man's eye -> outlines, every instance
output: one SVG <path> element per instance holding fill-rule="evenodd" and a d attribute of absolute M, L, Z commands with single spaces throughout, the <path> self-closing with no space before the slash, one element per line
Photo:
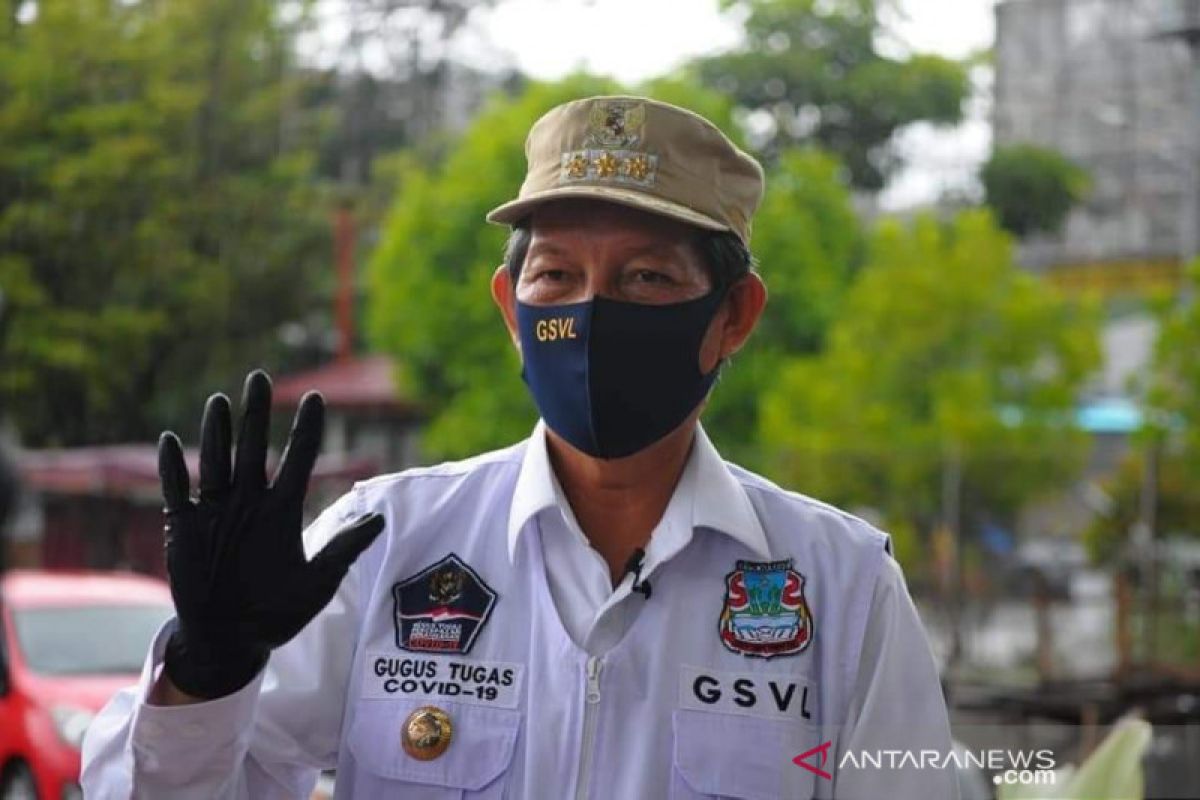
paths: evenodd
<path fill-rule="evenodd" d="M 567 278 L 566 270 L 549 268 L 550 269 L 540 269 L 533 276 L 535 281 L 561 282 Z"/>
<path fill-rule="evenodd" d="M 640 269 L 633 272 L 633 277 L 637 282 L 644 283 L 669 284 L 674 282 L 670 276 L 664 273 L 646 269 Z"/>

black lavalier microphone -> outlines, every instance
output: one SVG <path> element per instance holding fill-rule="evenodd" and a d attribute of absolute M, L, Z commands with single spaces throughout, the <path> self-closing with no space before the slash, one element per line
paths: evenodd
<path fill-rule="evenodd" d="M 629 574 L 633 575 L 633 582 L 630 591 L 642 593 L 646 601 L 650 598 L 652 590 L 651 583 L 647 580 L 642 580 L 640 575 L 645 556 L 645 550 L 639 547 L 634 550 L 627 562 L 623 574 Z"/>

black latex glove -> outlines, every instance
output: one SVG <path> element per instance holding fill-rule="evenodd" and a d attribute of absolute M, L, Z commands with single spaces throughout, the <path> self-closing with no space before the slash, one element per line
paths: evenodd
<path fill-rule="evenodd" d="M 166 647 L 165 672 L 178 689 L 195 697 L 210 699 L 233 693 L 250 682 L 264 666 L 271 650 L 289 641 L 329 602 L 350 566 L 385 527 L 381 514 L 367 514 L 339 532 L 309 562 L 302 547 L 302 505 L 323 432 L 324 400 L 314 391 L 301 400 L 286 449 L 272 484 L 268 485 L 265 471 L 271 391 L 270 378 L 259 369 L 246 377 L 235 463 L 231 469 L 231 416 L 229 400 L 222 393 L 211 396 L 205 406 L 201 430 L 199 500 L 189 498 L 189 476 L 178 437 L 165 431 L 159 441 L 159 468 L 166 507 L 166 560 L 178 624 Z"/>

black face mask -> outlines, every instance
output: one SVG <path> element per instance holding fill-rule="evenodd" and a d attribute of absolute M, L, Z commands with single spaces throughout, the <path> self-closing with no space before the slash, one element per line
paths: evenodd
<path fill-rule="evenodd" d="M 704 399 L 717 376 L 719 365 L 706 375 L 699 371 L 699 353 L 702 340 L 725 294 L 715 290 L 698 299 L 667 305 L 629 303 L 597 296 L 586 302 L 548 306 L 535 306 L 517 302 L 517 319 L 524 364 L 522 375 L 547 426 L 573 446 L 594 457 L 609 459 L 635 454 L 675 429 Z"/>

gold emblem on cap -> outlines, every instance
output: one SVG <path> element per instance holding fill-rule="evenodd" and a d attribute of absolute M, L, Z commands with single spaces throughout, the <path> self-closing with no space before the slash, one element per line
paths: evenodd
<path fill-rule="evenodd" d="M 644 181 L 650 172 L 651 166 L 646 156 L 642 155 L 638 155 L 628 159 L 625 163 L 625 172 L 628 176 L 636 181 Z"/>
<path fill-rule="evenodd" d="M 579 179 L 586 177 L 588 168 L 588 160 L 582 153 L 577 153 L 569 156 L 565 166 L 566 175 L 571 178 Z"/>
<path fill-rule="evenodd" d="M 646 108 L 644 103 L 625 101 L 599 101 L 592 106 L 589 116 L 589 124 L 584 146 L 609 149 L 623 149 L 635 147 L 640 141 L 646 118 Z"/>
<path fill-rule="evenodd" d="M 443 754 L 450 744 L 452 737 L 452 724 L 448 715 L 441 709 L 434 706 L 422 706 L 413 711 L 405 721 L 401 733 L 402 747 L 408 755 L 417 760 L 426 761 L 437 758 Z"/>
<path fill-rule="evenodd" d="M 617 158 L 610 153 L 606 152 L 595 159 L 594 164 L 598 178 L 609 178 L 616 175 L 618 164 Z"/>

